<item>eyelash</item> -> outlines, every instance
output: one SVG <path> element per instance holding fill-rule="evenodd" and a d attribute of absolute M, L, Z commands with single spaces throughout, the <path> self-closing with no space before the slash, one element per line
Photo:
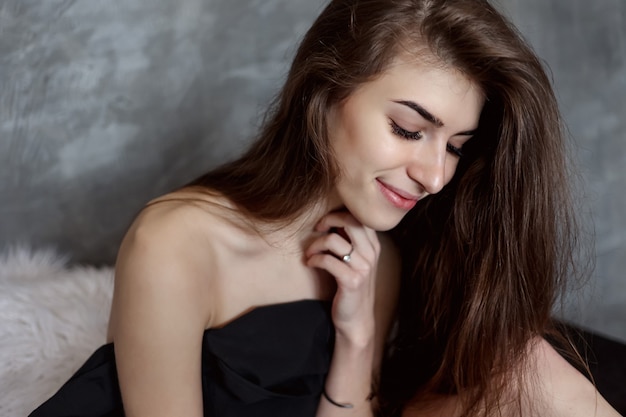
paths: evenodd
<path fill-rule="evenodd" d="M 412 132 L 402 128 L 398 125 L 397 125 L 395 121 L 391 120 L 390 125 L 393 133 L 405 139 L 410 140 L 417 140 L 422 139 L 423 135 L 421 131 Z M 446 150 L 460 158 L 463 154 L 461 148 L 456 147 L 448 143 L 446 146 Z"/>
<path fill-rule="evenodd" d="M 459 158 L 463 157 L 463 153 L 461 148 L 456 147 L 448 143 L 446 146 L 448 152 L 449 152 L 455 155 Z"/>
<path fill-rule="evenodd" d="M 391 120 L 390 123 L 392 130 L 393 133 L 404 138 L 404 139 L 411 140 L 417 140 L 422 139 L 423 135 L 421 131 L 417 131 L 413 132 L 407 130 L 400 127 L 395 121 Z"/>
<path fill-rule="evenodd" d="M 410 132 L 407 130 L 400 127 L 397 123 L 392 120 L 391 120 L 389 124 L 391 125 L 391 130 L 394 134 L 402 137 L 405 139 L 413 140 L 417 140 L 422 138 L 422 133 L 419 129 L 417 132 Z"/>

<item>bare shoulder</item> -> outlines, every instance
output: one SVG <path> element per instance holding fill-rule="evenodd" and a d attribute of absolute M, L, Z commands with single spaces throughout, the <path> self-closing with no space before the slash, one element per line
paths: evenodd
<path fill-rule="evenodd" d="M 109 339 L 113 338 L 119 314 L 128 315 L 130 309 L 135 309 L 152 298 L 154 302 L 161 299 L 166 300 L 169 308 L 175 309 L 193 319 L 196 325 L 203 328 L 210 327 L 212 314 L 215 282 L 220 277 L 217 263 L 220 256 L 219 251 L 228 246 L 229 234 L 227 230 L 232 229 L 220 203 L 197 193 L 182 192 L 164 196 L 152 202 L 142 210 L 129 229 L 122 242 L 116 263 L 114 300 L 109 328 Z"/>
<path fill-rule="evenodd" d="M 545 340 L 541 338 L 537 338 L 529 342 L 528 351 L 528 361 L 525 361 L 522 394 L 524 398 L 521 404 L 516 401 L 506 403 L 494 414 L 488 415 L 532 417 L 536 416 L 549 417 L 621 417 L 597 391 L 591 382 L 570 364 Z M 457 396 L 440 396 L 428 404 L 418 403 L 410 404 L 402 413 L 402 417 L 439 417 L 460 416 L 462 407 Z"/>
<path fill-rule="evenodd" d="M 160 197 L 150 202 L 137 217 L 129 229 L 123 241 L 118 258 L 118 265 L 123 265 L 129 261 L 161 265 L 165 259 L 172 267 L 184 267 L 190 272 L 199 269 L 205 271 L 208 266 L 214 267 L 213 262 L 220 249 L 235 246 L 240 240 L 238 236 L 245 233 L 245 226 L 239 211 L 223 197 L 195 190 L 183 190 Z"/>
<path fill-rule="evenodd" d="M 219 240 L 229 226 L 225 218 L 220 217 L 219 201 L 203 200 L 203 194 L 175 193 L 152 202 L 143 210 L 132 224 L 121 245 L 115 271 L 115 284 L 108 339 L 114 343 L 120 387 L 127 415 L 202 415 L 201 381 L 198 371 L 201 365 L 201 349 L 204 330 L 210 326 L 216 304 L 215 285 L 220 275 L 217 266 Z"/>
<path fill-rule="evenodd" d="M 118 272 L 123 271 L 127 268 L 134 268 L 138 267 L 145 271 L 152 272 L 174 269 L 183 269 L 189 273 L 171 280 L 182 283 L 191 281 L 183 278 L 187 276 L 197 277 L 198 270 L 204 270 L 211 262 L 212 248 L 210 230 L 219 233 L 220 220 L 212 211 L 204 208 L 197 202 L 174 195 L 155 200 L 142 210 L 133 223 L 125 236 L 119 251 L 116 268 Z"/>
<path fill-rule="evenodd" d="M 617 417 L 620 416 L 597 391 L 591 382 L 570 364 L 544 339 L 534 341 L 531 351 L 531 363 L 536 369 L 536 381 L 530 380 L 531 385 L 535 382 L 534 388 L 529 388 L 529 395 L 541 395 L 540 401 L 552 412 L 548 413 L 553 416 L 574 417 L 578 416 Z"/>

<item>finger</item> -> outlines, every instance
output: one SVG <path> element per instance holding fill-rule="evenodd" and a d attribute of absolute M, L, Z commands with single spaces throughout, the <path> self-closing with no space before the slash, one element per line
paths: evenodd
<path fill-rule="evenodd" d="M 349 264 L 329 254 L 317 253 L 308 258 L 307 262 L 307 266 L 321 269 L 326 271 L 332 275 L 335 279 L 339 288 L 352 291 L 357 290 L 361 288 L 369 283 L 368 274 L 363 274 L 358 267 L 356 268 L 352 267 L 363 263 L 363 258 L 357 255 Z"/>
<path fill-rule="evenodd" d="M 353 231 L 364 232 L 369 240 L 377 240 L 377 233 L 375 230 L 364 225 L 360 222 L 348 211 L 340 211 L 336 212 L 332 212 L 323 217 L 317 225 L 315 230 L 322 231 L 329 231 L 333 228 L 341 228 L 346 230 L 346 232 Z"/>
<path fill-rule="evenodd" d="M 370 274 L 376 262 L 376 257 L 372 256 L 368 252 L 368 256 L 364 256 L 342 237 L 334 233 L 330 233 L 316 239 L 305 251 L 306 261 L 307 266 L 323 269 L 330 273 L 335 279 L 340 287 L 353 288 L 357 288 L 363 282 L 369 282 L 371 278 Z M 350 255 L 348 262 L 343 257 L 348 254 Z"/>
<path fill-rule="evenodd" d="M 318 253 L 330 252 L 340 258 L 348 254 L 352 255 L 354 249 L 353 244 L 337 233 L 329 233 L 314 240 L 305 251 L 305 255 L 308 257 Z"/>
<path fill-rule="evenodd" d="M 355 227 L 361 227 L 362 225 L 350 212 L 346 211 L 339 211 L 337 212 L 332 212 L 322 217 L 316 226 L 316 230 L 322 232 L 327 232 L 334 228 L 345 228 L 350 226 Z"/>
<path fill-rule="evenodd" d="M 376 249 L 378 246 L 378 238 L 376 232 L 372 229 L 367 227 L 362 224 L 350 213 L 346 211 L 342 211 L 340 212 L 333 212 L 328 214 L 321 219 L 316 226 L 317 231 L 325 232 L 332 231 L 333 228 L 342 228 L 347 235 L 349 240 L 354 244 L 358 241 L 368 241 L 370 246 Z"/>

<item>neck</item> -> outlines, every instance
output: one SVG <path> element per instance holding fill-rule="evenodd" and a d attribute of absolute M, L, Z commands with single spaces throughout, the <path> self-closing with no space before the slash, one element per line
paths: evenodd
<path fill-rule="evenodd" d="M 275 223 L 260 225 L 258 229 L 262 236 L 267 240 L 269 244 L 276 247 L 301 250 L 309 244 L 311 240 L 321 234 L 314 229 L 322 218 L 330 212 L 342 210 L 344 206 L 339 197 L 333 191 L 327 198 L 316 203 L 310 208 L 306 210 L 294 220 L 286 221 L 280 221 Z"/>

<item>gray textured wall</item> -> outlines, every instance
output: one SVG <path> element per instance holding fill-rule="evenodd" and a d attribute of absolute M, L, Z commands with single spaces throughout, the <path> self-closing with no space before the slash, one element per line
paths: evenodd
<path fill-rule="evenodd" d="M 71 254 L 76 262 L 111 263 L 126 226 L 146 200 L 181 184 L 240 151 L 255 130 L 265 105 L 281 82 L 296 43 L 320 9 L 324 0 L 169 0 L 106 2 L 59 0 L 0 0 L 0 247 L 16 243 L 54 247 Z M 587 326 L 626 341 L 626 90 L 626 0 L 503 0 L 499 1 L 553 70 L 555 83 L 572 138 L 576 142 L 585 183 L 584 218 L 597 229 L 597 265 L 592 284 L 571 317 Z"/>
<path fill-rule="evenodd" d="M 570 136 L 577 150 L 584 187 L 579 197 L 582 201 L 581 218 L 595 229 L 595 270 L 588 285 L 571 298 L 578 303 L 567 312 L 570 319 L 590 328 L 626 341 L 626 0 L 502 0 L 520 28 L 552 70 L 556 88 Z"/>
<path fill-rule="evenodd" d="M 147 200 L 189 180 L 240 150 L 252 133 L 265 104 L 280 83 L 295 42 L 307 28 L 321 3 L 313 1 L 292 1 L 170 0 L 107 2 L 52 0 L 0 0 L 0 179 L 0 244 L 18 242 L 44 246 L 52 244 L 83 262 L 112 262 L 120 239 L 136 210 Z"/>

